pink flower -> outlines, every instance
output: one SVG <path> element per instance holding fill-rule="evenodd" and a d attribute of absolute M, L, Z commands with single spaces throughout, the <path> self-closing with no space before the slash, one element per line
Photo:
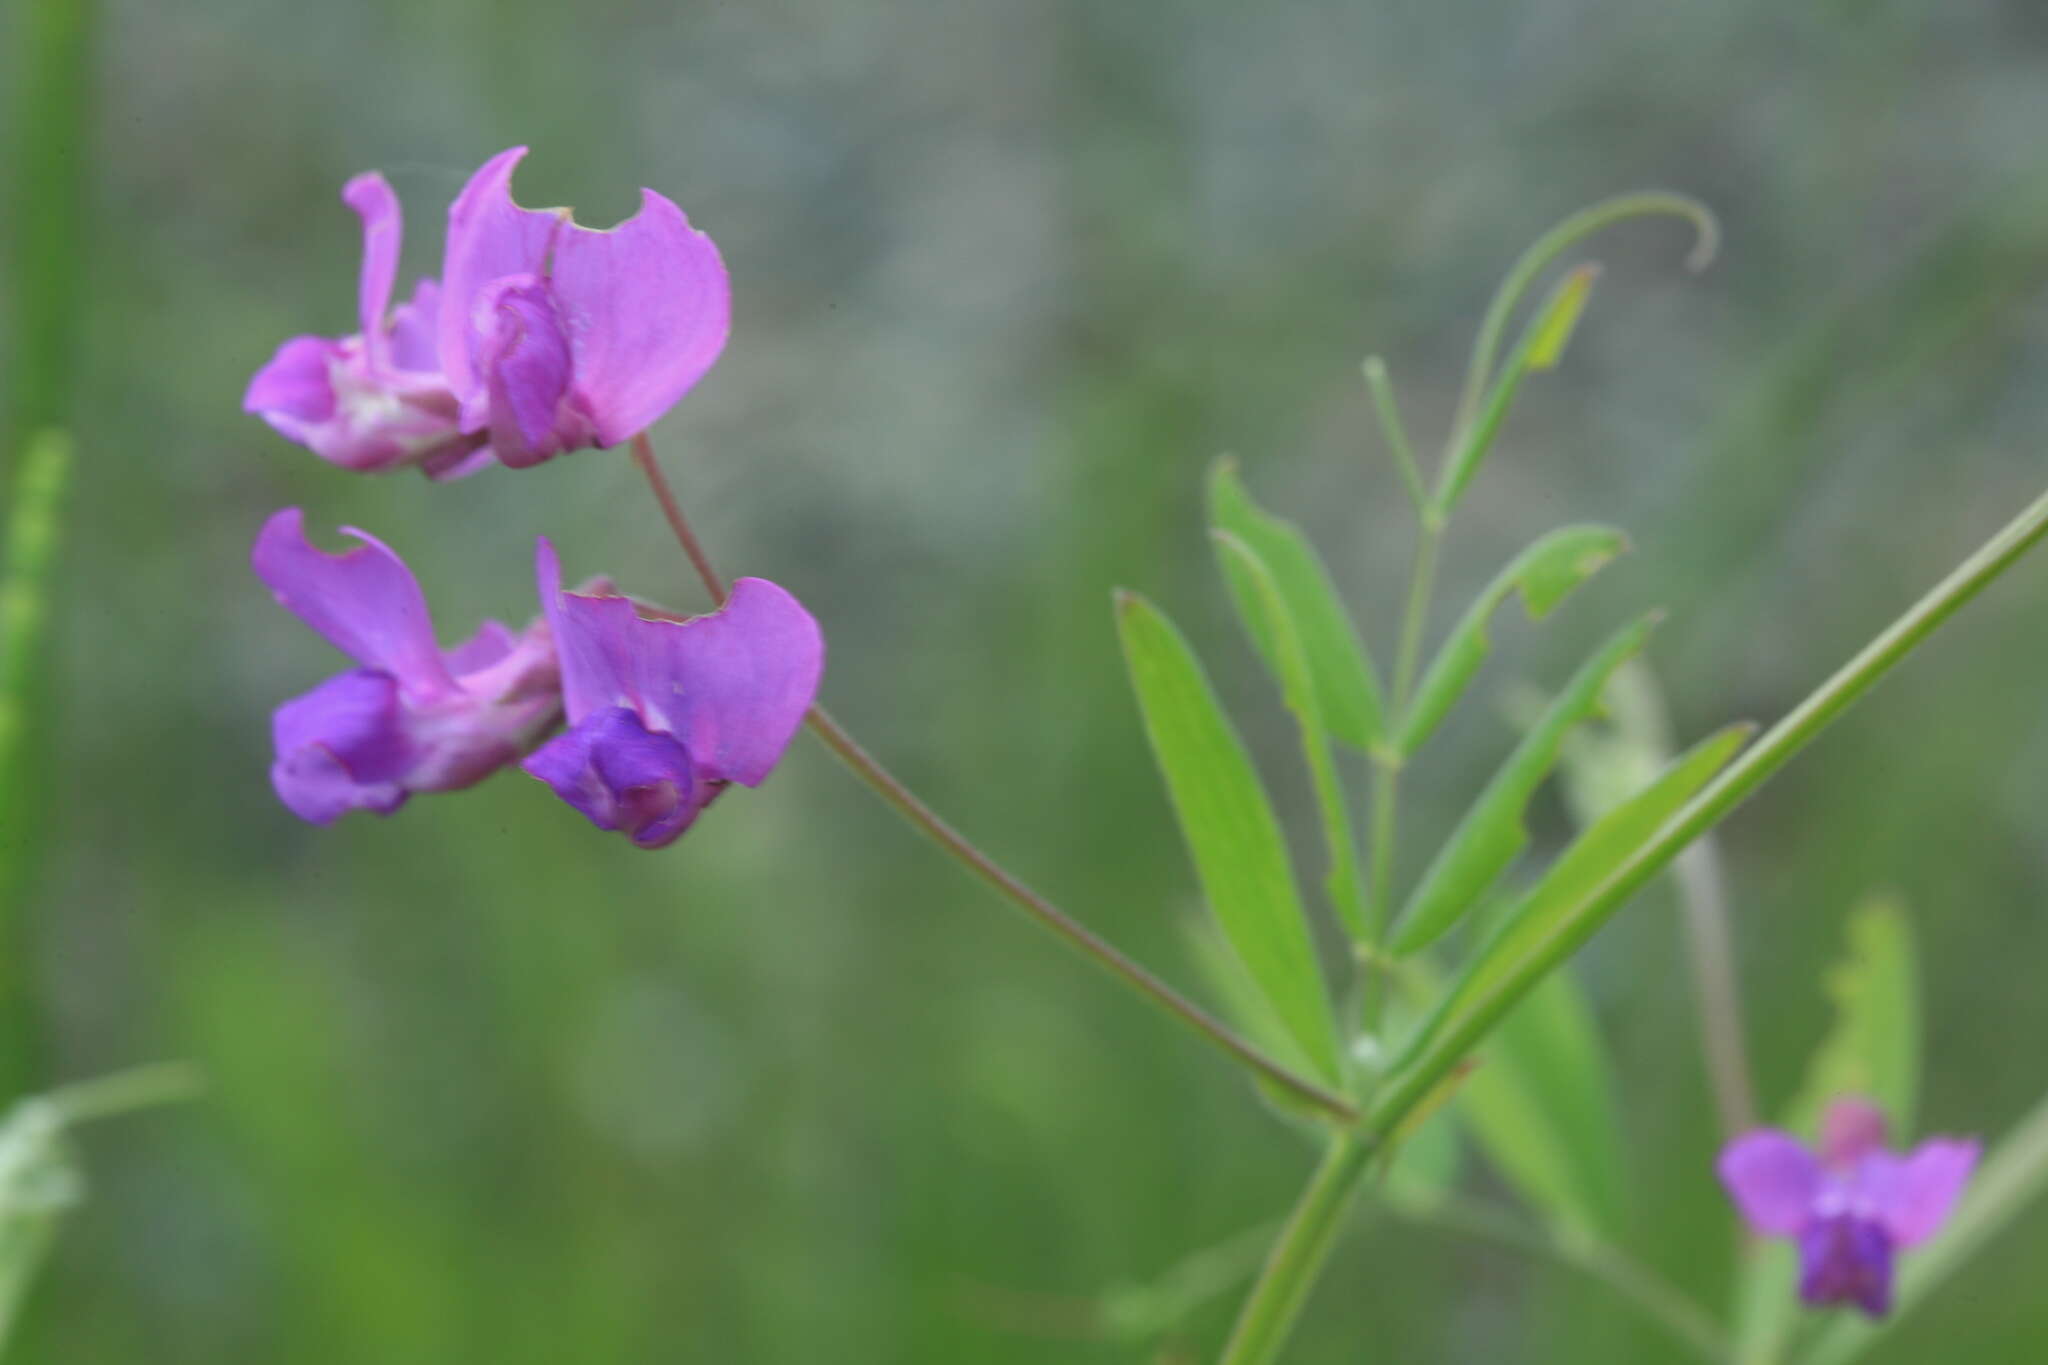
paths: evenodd
<path fill-rule="evenodd" d="M 1759 1235 L 1796 1238 L 1801 1258 L 1800 1295 L 1810 1305 L 1853 1303 L 1873 1318 L 1885 1314 L 1891 1303 L 1894 1255 L 1931 1238 L 1950 1215 L 1977 1161 L 1980 1145 L 1973 1139 L 1932 1138 L 1902 1156 L 1885 1149 L 1885 1116 L 1875 1105 L 1861 1099 L 1839 1099 L 1826 1112 L 1818 1155 L 1787 1133 L 1771 1129 L 1754 1130 L 1727 1143 L 1716 1166 L 1721 1179 L 1745 1220 Z"/>
<path fill-rule="evenodd" d="M 280 706 L 274 716 L 273 786 L 286 806 L 309 823 L 328 824 L 353 808 L 390 814 L 416 792 L 466 788 L 525 753 L 561 716 L 561 700 L 554 646 L 545 623 L 537 622 L 518 634 L 487 620 L 472 638 L 451 649 L 440 649 L 420 586 L 402 560 L 383 543 L 360 531 L 344 528 L 363 544 L 332 555 L 306 541 L 301 511 L 290 507 L 269 518 L 254 546 L 251 565 L 279 602 L 361 665 Z"/>
<path fill-rule="evenodd" d="M 735 582 L 725 605 L 711 614 L 682 621 L 646 618 L 627 597 L 564 592 L 554 548 L 543 538 L 537 548 L 537 578 L 544 611 L 558 647 L 568 730 L 537 749 L 522 765 L 600 829 L 622 831 L 643 848 L 659 848 L 675 840 L 731 782 L 756 787 L 776 765 L 815 698 L 825 653 L 817 622 L 789 593 L 771 582 L 747 577 Z"/>
<path fill-rule="evenodd" d="M 593 230 L 576 225 L 569 209 L 524 209 L 510 197 L 511 176 L 527 149 L 517 146 L 491 159 L 473 176 L 451 208 L 443 276 L 445 296 L 438 341 L 448 383 L 460 401 L 461 430 L 484 436 L 496 457 L 509 467 L 526 467 L 579 447 L 619 445 L 650 426 L 698 382 L 720 356 L 730 328 L 730 286 L 717 248 L 669 199 L 643 188 L 640 211 L 611 230 Z"/>
<path fill-rule="evenodd" d="M 401 210 L 395 194 L 381 176 L 371 172 L 348 181 L 341 198 L 363 218 L 364 250 L 359 289 L 359 333 L 338 339 L 302 335 L 286 342 L 254 376 L 243 398 L 244 410 L 263 417 L 274 429 L 341 467 L 370 473 L 418 465 L 438 477 L 461 471 L 482 441 L 460 430 L 460 404 L 443 377 L 439 358 L 440 288 L 431 278 L 419 281 L 410 301 L 389 309 L 401 242 Z"/>

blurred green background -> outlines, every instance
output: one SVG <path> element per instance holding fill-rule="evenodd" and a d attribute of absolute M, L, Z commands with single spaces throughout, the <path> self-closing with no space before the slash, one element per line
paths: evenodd
<path fill-rule="evenodd" d="M 1672 608 L 1653 652 L 1686 735 L 1739 715 L 1772 719 L 2037 490 L 2048 472 L 2048 14 L 2027 0 L 1776 4 L 933 3 L 716 5 L 115 0 L 97 16 L 82 145 L 24 118 L 30 2 L 0 16 L 11 124 L 5 235 L 26 242 L 83 170 L 84 213 L 57 235 L 82 291 L 66 414 L 79 442 L 35 822 L 0 832 L 39 847 L 29 962 L 44 1083 L 162 1057 L 194 1058 L 213 1081 L 204 1101 L 84 1131 L 93 1198 L 66 1227 L 15 1359 L 70 1362 L 1195 1361 L 1214 1351 L 1229 1296 L 1161 1347 L 1102 1339 L 1089 1300 L 1269 1218 L 1291 1201 L 1312 1157 L 1221 1064 L 967 881 L 805 741 L 762 792 L 732 796 L 671 852 L 640 855 L 516 775 L 321 832 L 292 821 L 267 789 L 268 710 L 340 666 L 247 572 L 247 542 L 275 506 L 374 530 L 410 558 L 451 638 L 484 613 L 525 620 L 533 535 L 638 592 L 694 607 L 693 585 L 623 454 L 594 452 L 445 486 L 337 472 L 237 411 L 246 377 L 287 334 L 352 330 L 358 226 L 335 197 L 348 174 L 381 167 L 407 202 L 409 272 L 436 269 L 444 204 L 489 153 L 530 142 L 519 195 L 611 222 L 650 184 L 718 238 L 736 283 L 734 340 L 718 370 L 653 434 L 724 566 L 788 584 L 828 628 L 827 702 L 936 806 L 1088 922 L 1186 984 L 1193 883 L 1124 684 L 1107 604 L 1113 584 L 1151 594 L 1193 635 L 1314 857 L 1313 820 L 1288 723 L 1231 618 L 1200 528 L 1200 474 L 1230 449 L 1262 501 L 1312 528 L 1384 655 L 1405 573 L 1409 520 L 1357 378 L 1366 351 L 1386 353 L 1418 436 L 1441 433 L 1479 310 L 1514 252 L 1561 214 L 1620 189 L 1669 186 L 1709 200 L 1728 233 L 1720 263 L 1688 278 L 1681 224 L 1626 226 L 1593 247 L 1608 269 L 1565 367 L 1531 386 L 1471 498 L 1446 564 L 1445 610 L 1560 519 L 1613 520 L 1639 549 L 1541 633 L 1512 625 L 1483 703 L 1520 678 L 1552 684 L 1623 611 Z M 1927 1127 L 1996 1133 L 2046 1089 L 2047 656 L 2048 560 L 2027 563 L 1727 828 L 1753 1046 L 1767 1103 L 1785 1100 L 1826 1017 L 1817 978 L 1858 895 L 1896 887 L 1916 911 L 1928 992 Z M 1304 1319 L 1293 1362 L 1655 1360 L 1671 1348 L 1602 1288 L 1510 1253 L 1363 1216 Z M 1668 894 L 1632 906 L 1582 959 L 1624 1097 L 1633 1248 L 1707 1303 L 1726 1296 L 1731 1234 Z M 2048 1217 L 2029 1218 L 1872 1358 L 2030 1360 L 2047 1325 Z M 1496 706 L 1465 706 L 1410 788 L 1409 832 L 1438 834 L 1509 742 Z M 0 341 L 0 393 L 42 384 L 48 321 Z M 51 263 L 17 249 L 0 303 L 31 322 Z"/>

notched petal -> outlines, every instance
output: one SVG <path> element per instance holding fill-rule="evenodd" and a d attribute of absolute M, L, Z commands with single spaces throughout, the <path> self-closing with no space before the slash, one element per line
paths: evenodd
<path fill-rule="evenodd" d="M 721 354 L 730 332 L 730 282 L 719 251 L 709 236 L 692 228 L 683 210 L 662 195 L 643 188 L 641 209 L 614 229 L 599 231 L 568 224 L 556 239 L 548 277 L 573 338 L 577 394 L 594 421 L 597 445 L 621 444 L 654 423 L 702 379 Z"/>
<path fill-rule="evenodd" d="M 301 509 L 287 507 L 268 519 L 252 548 L 251 563 L 276 600 L 360 664 L 390 673 L 408 691 L 422 695 L 439 694 L 453 687 L 435 639 L 426 601 L 411 571 L 394 551 L 377 539 L 352 527 L 343 529 L 363 544 L 332 555 L 312 545 L 305 535 Z"/>

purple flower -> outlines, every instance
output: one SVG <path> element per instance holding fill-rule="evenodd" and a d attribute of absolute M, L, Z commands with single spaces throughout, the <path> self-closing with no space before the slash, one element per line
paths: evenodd
<path fill-rule="evenodd" d="M 525 753 L 561 714 L 556 653 L 545 622 L 517 634 L 490 620 L 469 640 L 445 652 L 437 643 L 425 600 L 411 572 L 392 550 L 360 530 L 343 529 L 364 543 L 336 555 L 317 549 L 305 538 L 302 512 L 292 507 L 272 515 L 255 541 L 251 565 L 279 602 L 361 665 L 280 706 L 274 714 L 273 786 L 286 806 L 306 821 L 326 825 L 353 808 L 390 814 L 414 792 L 452 790 L 471 785 Z"/>
<path fill-rule="evenodd" d="M 387 182 L 374 172 L 350 179 L 341 197 L 364 221 L 364 254 L 359 287 L 359 333 L 338 340 L 305 335 L 286 341 L 251 381 L 243 400 L 244 410 L 261 416 L 280 433 L 335 464 L 362 472 L 381 472 L 417 464 L 434 477 L 451 477 L 478 467 L 481 438 L 461 430 L 459 401 L 442 375 L 438 357 L 441 289 L 432 279 L 420 280 L 410 301 L 389 309 L 402 233 L 400 204 Z"/>
<path fill-rule="evenodd" d="M 532 466 L 568 450 L 622 443 L 650 426 L 702 378 L 725 347 L 729 326 L 731 289 L 718 251 L 672 201 L 645 189 L 639 211 L 615 228 L 599 231 L 576 225 L 568 209 L 524 209 L 511 199 L 510 178 L 527 149 L 517 146 L 493 158 L 473 176 L 451 208 L 443 276 L 445 299 L 439 322 L 439 350 L 448 383 L 460 401 L 460 430 L 484 437 L 500 462 L 515 468 Z"/>
<path fill-rule="evenodd" d="M 823 665 L 823 642 L 817 623 L 789 593 L 765 579 L 741 578 L 717 612 L 686 620 L 648 619 L 624 596 L 563 592 L 553 546 L 539 541 L 536 568 L 543 609 L 559 650 L 563 696 L 570 728 L 535 751 L 522 765 L 601 829 L 623 831 L 644 849 L 672 843 L 729 783 L 758 786 L 776 765 L 814 699 Z"/>
<path fill-rule="evenodd" d="M 1932 1237 L 1949 1216 L 1978 1159 L 1979 1143 L 1970 1139 L 1932 1138 L 1902 1156 L 1885 1149 L 1885 1117 L 1875 1105 L 1860 1099 L 1840 1099 L 1826 1111 L 1818 1154 L 1785 1132 L 1763 1128 L 1727 1143 L 1718 1160 L 1718 1173 L 1745 1220 L 1760 1235 L 1796 1239 L 1801 1263 L 1799 1293 L 1810 1306 L 1852 1302 L 1873 1318 L 1885 1314 L 1891 1303 L 1894 1256 Z"/>

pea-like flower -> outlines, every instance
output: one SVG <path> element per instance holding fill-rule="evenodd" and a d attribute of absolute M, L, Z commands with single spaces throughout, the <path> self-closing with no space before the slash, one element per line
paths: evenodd
<path fill-rule="evenodd" d="M 728 338 L 730 285 L 717 248 L 668 198 L 643 188 L 640 210 L 612 230 L 594 230 L 576 225 L 568 209 L 525 209 L 511 199 L 510 178 L 527 149 L 517 146 L 491 159 L 473 176 L 450 209 L 438 347 L 447 382 L 459 400 L 461 431 L 483 437 L 502 464 L 529 467 L 566 451 L 622 443 L 646 429 L 695 385 L 717 360 Z"/>
<path fill-rule="evenodd" d="M 382 176 L 371 172 L 348 181 L 341 198 L 363 219 L 364 250 L 359 282 L 359 332 L 340 339 L 301 335 L 285 342 L 252 380 L 243 399 L 244 410 L 260 416 L 280 433 L 336 465 L 365 473 L 417 466 L 436 477 L 451 477 L 488 461 L 476 457 L 483 438 L 461 430 L 459 400 L 443 376 L 439 355 L 442 292 L 434 279 L 420 279 L 410 300 L 390 308 L 402 236 L 400 201 Z"/>
<path fill-rule="evenodd" d="M 621 831 L 643 848 L 659 848 L 675 840 L 731 782 L 756 787 L 773 770 L 813 701 L 823 666 L 824 646 L 817 622 L 788 592 L 769 581 L 746 577 L 735 581 L 725 605 L 710 614 L 682 620 L 650 618 L 627 597 L 563 591 L 556 552 L 544 538 L 537 549 L 537 578 L 543 608 L 559 653 L 563 697 L 570 728 L 532 753 L 521 765 L 600 829 Z"/>
<path fill-rule="evenodd" d="M 273 514 L 255 541 L 251 565 L 279 601 L 359 665 L 276 709 L 272 782 L 283 804 L 309 823 L 328 824 L 354 808 L 390 814 L 416 792 L 464 789 L 527 752 L 560 716 L 561 699 L 554 645 L 544 620 L 518 633 L 489 620 L 468 641 L 444 651 L 437 642 L 425 599 L 411 571 L 388 546 L 359 530 L 343 528 L 362 543 L 338 554 L 322 551 L 307 541 L 299 508 Z"/>
<path fill-rule="evenodd" d="M 1744 1219 L 1760 1235 L 1795 1239 L 1800 1253 L 1799 1295 L 1809 1305 L 1853 1304 L 1875 1318 L 1891 1307 L 1894 1256 L 1931 1238 L 1947 1220 L 1974 1168 L 1980 1147 L 1974 1139 L 1931 1138 L 1904 1155 L 1886 1150 L 1886 1115 L 1867 1100 L 1844 1098 L 1832 1104 L 1825 1115 L 1817 1154 L 1788 1133 L 1768 1128 L 1732 1139 L 1720 1155 L 1717 1172 Z"/>

